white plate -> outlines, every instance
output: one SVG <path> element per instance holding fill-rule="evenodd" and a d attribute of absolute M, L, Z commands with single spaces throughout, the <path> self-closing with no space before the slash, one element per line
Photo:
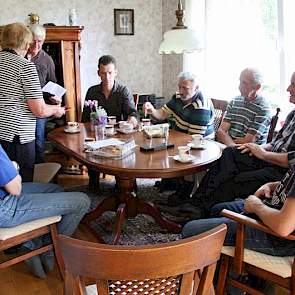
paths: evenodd
<path fill-rule="evenodd" d="M 64 132 L 69 133 L 79 133 L 80 131 L 80 129 L 79 128 L 75 129 L 64 128 Z"/>
<path fill-rule="evenodd" d="M 206 147 L 204 143 L 200 145 L 196 146 L 191 142 L 187 144 L 187 145 L 193 149 L 205 149 Z"/>
<path fill-rule="evenodd" d="M 187 163 L 192 162 L 195 158 L 195 156 L 191 155 L 188 156 L 187 159 L 183 160 L 184 159 L 180 159 L 179 155 L 175 155 L 174 157 L 173 155 L 173 159 L 182 163 Z"/>

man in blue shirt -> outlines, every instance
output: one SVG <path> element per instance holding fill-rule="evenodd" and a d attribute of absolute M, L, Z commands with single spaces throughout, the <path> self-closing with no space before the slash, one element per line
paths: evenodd
<path fill-rule="evenodd" d="M 57 224 L 59 234 L 72 235 L 80 221 L 87 211 L 90 205 L 89 197 L 86 194 L 78 192 L 64 192 L 60 186 L 50 183 L 46 184 L 40 183 L 31 183 L 27 182 L 22 184 L 22 180 L 17 170 L 6 154 L 1 145 L 0 146 L 0 227 L 11 227 L 38 219 L 57 215 L 61 215 L 63 219 Z M 52 252 L 46 252 L 41 257 L 35 256 L 25 261 L 36 276 L 42 278 L 46 277 L 43 267 L 44 264 L 48 270 L 53 269 L 54 263 L 54 257 Z M 24 243 L 23 247 L 31 249 L 39 248 L 49 237 L 42 239 L 36 239 Z"/>

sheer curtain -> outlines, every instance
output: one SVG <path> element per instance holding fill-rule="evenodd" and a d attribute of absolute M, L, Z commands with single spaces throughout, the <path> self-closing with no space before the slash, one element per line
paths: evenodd
<path fill-rule="evenodd" d="M 295 69 L 294 39 L 295 33 L 295 0 L 186 0 L 186 20 L 191 27 L 200 31 L 200 36 L 204 41 L 205 50 L 201 53 L 186 54 L 184 60 L 184 69 L 194 72 L 199 78 L 201 87 L 206 96 L 229 100 L 239 93 L 238 87 L 240 71 L 244 68 L 250 66 L 259 68 L 264 75 L 265 81 L 263 89 L 264 95 L 270 99 L 273 106 L 278 105 L 289 110 L 286 88 L 289 84 L 290 76 Z"/>

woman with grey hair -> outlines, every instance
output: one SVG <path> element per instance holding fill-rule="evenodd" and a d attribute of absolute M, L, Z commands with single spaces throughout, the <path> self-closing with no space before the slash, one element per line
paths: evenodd
<path fill-rule="evenodd" d="M 24 182 L 28 181 L 32 182 L 35 158 L 35 139 L 36 117 L 40 118 L 52 116 L 59 117 L 65 113 L 65 108 L 58 105 L 50 105 L 46 104 L 43 98 L 35 65 L 24 58 L 32 41 L 32 34 L 28 28 L 21 23 L 12 23 L 3 27 L 1 43 L 2 49 L 0 53 L 0 143 L 6 152 L 11 160 L 18 162 L 20 169 L 20 174 Z"/>
<path fill-rule="evenodd" d="M 55 67 L 54 63 L 52 59 L 42 48 L 46 35 L 46 31 L 44 27 L 40 25 L 33 25 L 29 28 L 33 36 L 33 40 L 28 50 L 26 57 L 35 64 L 39 78 L 40 83 L 42 88 L 50 81 L 56 83 L 57 81 L 55 73 Z M 36 125 L 36 131 L 35 150 L 36 154 L 35 163 L 40 163 L 44 162 L 45 138 L 45 127 L 47 118 L 37 118 Z M 50 93 L 43 92 L 43 97 L 46 103 L 51 104 L 60 104 L 61 98 L 53 97 Z"/>

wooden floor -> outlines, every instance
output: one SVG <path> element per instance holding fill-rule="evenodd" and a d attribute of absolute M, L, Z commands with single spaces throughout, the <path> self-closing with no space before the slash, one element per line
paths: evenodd
<path fill-rule="evenodd" d="M 14 266 L 0 271 L 0 295 L 63 295 L 63 284 L 57 268 L 56 266 L 53 272 L 48 273 L 46 279 L 40 279 L 33 276 L 28 270 L 24 262 L 22 262 Z M 88 182 L 88 178 L 87 173 L 83 175 L 59 175 L 57 182 L 64 187 L 76 186 L 81 185 L 86 185 Z M 95 238 L 87 231 L 83 227 L 79 227 L 79 228 L 75 233 L 75 237 L 91 241 L 95 241 Z M 4 259 L 4 254 L 0 252 L 0 260 Z"/>

